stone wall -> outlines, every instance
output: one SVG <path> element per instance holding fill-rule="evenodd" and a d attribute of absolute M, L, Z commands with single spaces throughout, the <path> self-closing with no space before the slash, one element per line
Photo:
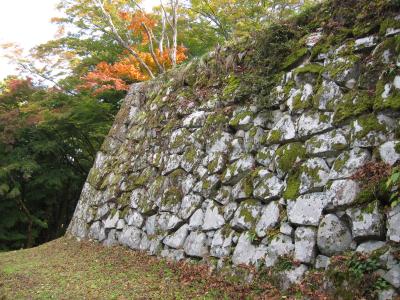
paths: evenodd
<path fill-rule="evenodd" d="M 228 264 L 272 267 L 282 257 L 290 257 L 301 264 L 287 272 L 288 283 L 295 282 L 310 268 L 325 268 L 329 263 L 330 257 L 348 251 L 370 252 L 386 246 L 382 261 L 382 276 L 395 288 L 400 288 L 399 265 L 391 253 L 400 243 L 400 207 L 388 208 L 387 204 L 365 193 L 359 182 L 351 179 L 356 170 L 371 161 L 382 161 L 392 166 L 400 160 L 398 135 L 400 99 L 400 82 L 399 29 L 389 28 L 382 34 L 353 39 L 313 56 L 308 55 L 282 75 L 270 94 L 268 104 L 260 104 L 254 96 L 240 102 L 225 96 L 238 89 L 232 74 L 226 77 L 224 88 L 210 85 L 204 91 L 193 84 L 206 74 L 207 64 L 215 59 L 218 53 L 214 52 L 155 81 L 133 85 L 100 152 L 84 186 L 81 197 L 68 231 L 71 235 L 81 238 L 96 240 L 106 245 L 120 244 L 173 260 L 194 259 L 215 260 L 218 267 Z M 318 31 L 304 38 L 309 54 L 324 34 Z M 234 58 L 240 61 L 242 53 L 236 53 Z M 231 56 L 225 55 L 225 65 Z"/>

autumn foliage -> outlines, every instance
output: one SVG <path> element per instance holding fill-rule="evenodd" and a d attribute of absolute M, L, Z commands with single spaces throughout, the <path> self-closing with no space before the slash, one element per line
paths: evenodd
<path fill-rule="evenodd" d="M 142 68 L 138 60 L 132 55 L 125 51 L 117 62 L 110 64 L 104 61 L 97 64 L 94 70 L 86 74 L 83 78 L 83 84 L 79 87 L 82 89 L 88 89 L 97 94 L 110 90 L 124 91 L 128 90 L 129 84 L 150 79 L 149 75 Z M 157 22 L 150 15 L 140 12 L 130 15 L 125 12 L 120 12 L 119 17 L 127 23 L 127 27 L 132 33 L 134 37 L 141 40 L 141 49 L 150 43 L 149 36 L 149 31 L 152 35 L 152 29 L 157 26 Z M 171 53 L 172 49 L 165 47 L 161 50 L 156 48 L 154 52 L 156 59 L 163 67 L 166 70 L 172 67 Z M 156 75 L 159 71 L 156 61 L 149 51 L 144 51 L 132 46 L 132 48 L 151 70 Z M 187 49 L 183 46 L 178 46 L 177 51 L 177 56 L 176 60 L 178 64 L 187 59 L 186 53 Z"/>

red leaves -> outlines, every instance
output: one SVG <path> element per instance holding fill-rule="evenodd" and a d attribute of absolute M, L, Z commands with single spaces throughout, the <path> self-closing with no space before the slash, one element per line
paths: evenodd
<path fill-rule="evenodd" d="M 357 170 L 351 177 L 351 179 L 361 182 L 362 187 L 366 187 L 371 186 L 378 184 L 381 180 L 386 178 L 390 175 L 391 171 L 391 166 L 383 162 L 368 162 L 363 166 L 357 169 Z"/>

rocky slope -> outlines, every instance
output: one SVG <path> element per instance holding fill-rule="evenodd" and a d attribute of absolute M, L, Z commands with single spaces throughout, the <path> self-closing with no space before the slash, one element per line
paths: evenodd
<path fill-rule="evenodd" d="M 334 256 L 355 252 L 373 255 L 380 261 L 373 271 L 383 278 L 384 286 L 378 294 L 381 299 L 392 299 L 400 287 L 399 243 L 400 239 L 400 207 L 388 208 L 387 201 L 372 191 L 373 184 L 363 185 L 351 176 L 369 162 L 383 162 L 388 169 L 400 161 L 399 122 L 400 94 L 400 14 L 397 5 L 389 1 L 333 1 L 310 10 L 289 21 L 274 25 L 244 41 L 220 48 L 154 81 L 133 85 L 97 158 L 85 184 L 68 233 L 76 237 L 97 240 L 105 245 L 120 244 L 173 260 L 202 259 L 222 268 L 226 266 L 253 265 L 259 268 L 282 266 L 282 261 L 294 261 L 290 266 L 278 270 L 284 287 L 296 282 L 310 269 L 326 269 Z M 334 281 L 326 286 L 341 291 Z"/>

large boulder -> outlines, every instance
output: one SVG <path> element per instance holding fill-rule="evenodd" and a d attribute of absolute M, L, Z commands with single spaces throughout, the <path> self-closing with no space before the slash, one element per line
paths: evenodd
<path fill-rule="evenodd" d="M 350 249 L 352 238 L 351 232 L 347 225 L 342 221 L 334 214 L 327 214 L 321 221 L 318 228 L 317 237 L 317 244 L 320 252 L 325 255 L 330 256 L 338 254 Z"/>

